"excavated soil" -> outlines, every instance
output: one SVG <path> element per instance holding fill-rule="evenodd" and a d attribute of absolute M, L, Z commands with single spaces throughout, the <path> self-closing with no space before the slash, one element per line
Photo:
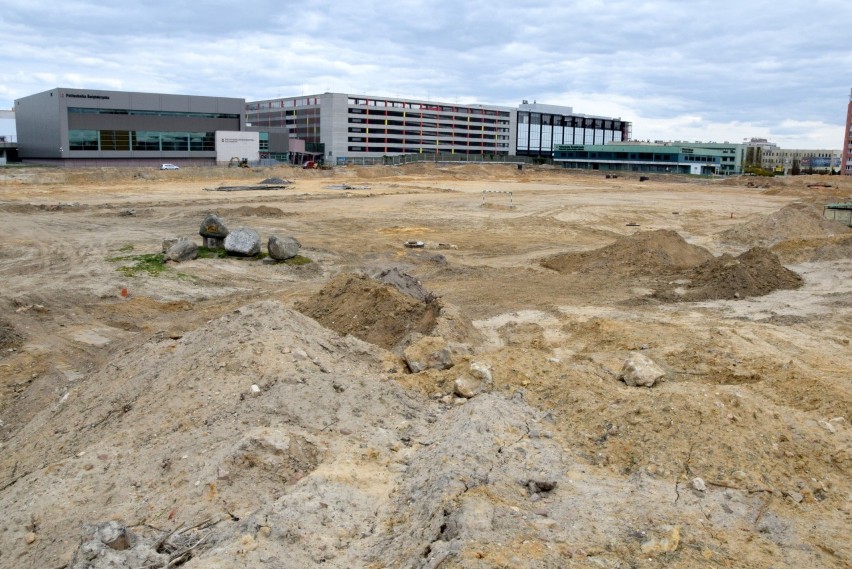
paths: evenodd
<path fill-rule="evenodd" d="M 823 206 L 825 202 L 796 202 L 786 206 L 775 212 L 722 232 L 720 238 L 721 242 L 742 245 L 770 247 L 777 243 L 787 240 L 829 236 L 847 233 L 852 233 L 852 229 L 842 223 L 828 220 L 823 217 Z"/>
<path fill-rule="evenodd" d="M 348 274 L 344 273 L 337 276 L 313 296 L 296 304 L 297 309 L 327 327 L 343 335 L 350 334 L 360 339 L 391 350 L 414 332 L 427 336 L 435 327 L 442 308 L 437 301 L 418 300 L 395 287 L 372 279 L 364 275 Z"/>
<path fill-rule="evenodd" d="M 185 168 L 175 172 L 130 168 L 0 170 L 0 307 L 0 563 L 0 568 L 353 568 L 751 568 L 850 567 L 852 512 L 852 356 L 852 260 L 847 232 L 813 217 L 823 202 L 843 201 L 852 191 L 852 181 L 833 177 L 830 186 L 811 187 L 814 177 L 722 180 L 659 176 L 649 180 L 524 166 L 420 164 L 326 170 Z M 196 233 L 203 217 L 218 211 L 227 224 L 299 239 L 306 264 L 269 263 L 260 258 L 207 258 L 156 266 L 163 239 Z M 441 337 L 452 347 L 448 366 L 408 374 L 399 351 L 422 336 Z M 663 371 L 652 388 L 630 387 L 618 379 L 626 358 L 639 350 Z M 288 192 L 204 192 L 204 187 L 246 185 L 271 176 L 294 181 Z M 483 190 L 512 191 L 512 208 L 496 192 L 483 207 Z M 478 388 L 459 397 L 458 381 Z M 331 184 L 370 189 L 342 192 Z"/>
<path fill-rule="evenodd" d="M 608 246 L 589 252 L 559 254 L 542 260 L 542 266 L 564 273 L 573 272 L 602 272 L 619 275 L 630 274 L 655 274 L 661 271 L 676 271 L 697 266 L 712 258 L 712 254 L 704 248 L 688 244 L 678 233 L 672 230 L 657 230 L 640 232 L 620 238 Z"/>

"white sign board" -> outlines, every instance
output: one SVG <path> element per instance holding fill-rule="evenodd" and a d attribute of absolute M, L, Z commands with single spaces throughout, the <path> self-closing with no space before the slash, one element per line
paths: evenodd
<path fill-rule="evenodd" d="M 233 158 L 240 160 L 247 159 L 250 164 L 259 161 L 259 132 L 231 131 L 216 131 L 216 157 L 217 163 L 227 163 Z"/>

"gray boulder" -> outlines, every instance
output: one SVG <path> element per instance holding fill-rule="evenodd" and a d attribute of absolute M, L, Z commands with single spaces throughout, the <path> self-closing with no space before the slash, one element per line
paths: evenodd
<path fill-rule="evenodd" d="M 169 247 L 165 254 L 165 260 L 167 261 L 182 262 L 192 260 L 196 258 L 198 253 L 198 245 L 193 241 L 187 238 L 181 238 Z"/>
<path fill-rule="evenodd" d="M 254 256 L 260 253 L 261 247 L 261 243 L 260 236 L 257 231 L 249 228 L 240 228 L 228 234 L 224 241 L 224 248 L 230 254 L 246 256 Z"/>
<path fill-rule="evenodd" d="M 285 260 L 294 257 L 299 253 L 301 246 L 300 242 L 293 237 L 279 237 L 275 235 L 271 235 L 268 240 L 268 250 L 270 257 L 276 260 Z"/>
<path fill-rule="evenodd" d="M 228 236 L 229 231 L 223 220 L 218 216 L 214 214 L 208 214 L 202 222 L 200 227 L 199 234 L 204 237 L 223 239 Z"/>

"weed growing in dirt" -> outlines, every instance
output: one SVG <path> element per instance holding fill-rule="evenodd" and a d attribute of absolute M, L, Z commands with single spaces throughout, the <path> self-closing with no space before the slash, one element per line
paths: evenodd
<path fill-rule="evenodd" d="M 134 246 L 131 244 L 127 244 L 123 246 L 116 250 L 118 252 L 128 253 L 134 249 Z"/>
<path fill-rule="evenodd" d="M 289 259 L 282 261 L 284 264 L 293 265 L 303 265 L 308 264 L 312 262 L 312 260 L 306 257 L 299 255 L 297 255 Z"/>
<path fill-rule="evenodd" d="M 164 254 L 160 253 L 154 254 L 147 254 L 127 256 L 122 256 L 109 258 L 108 261 L 113 262 L 133 261 L 133 265 L 118 267 L 117 270 L 128 277 L 132 277 L 144 272 L 152 276 L 158 276 L 165 271 L 168 270 L 165 264 L 165 259 Z"/>
<path fill-rule="evenodd" d="M 217 248 L 199 247 L 197 250 L 197 258 L 223 258 L 227 257 L 227 251 L 223 248 Z"/>

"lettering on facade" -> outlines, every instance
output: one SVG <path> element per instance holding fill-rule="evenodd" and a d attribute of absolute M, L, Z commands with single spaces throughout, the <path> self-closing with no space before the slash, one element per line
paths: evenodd
<path fill-rule="evenodd" d="M 685 154 L 693 154 L 693 152 L 694 152 L 692 148 L 682 148 L 682 153 Z"/>
<path fill-rule="evenodd" d="M 105 95 L 81 94 L 66 93 L 64 97 L 74 98 L 91 99 L 106 100 L 110 100 L 110 96 Z"/>
<path fill-rule="evenodd" d="M 250 138 L 222 138 L 220 141 L 223 143 L 238 143 L 242 142 L 251 143 L 255 142 L 257 140 Z"/>
<path fill-rule="evenodd" d="M 558 145 L 558 150 L 563 151 L 582 151 L 584 150 L 584 146 L 582 145 Z"/>

